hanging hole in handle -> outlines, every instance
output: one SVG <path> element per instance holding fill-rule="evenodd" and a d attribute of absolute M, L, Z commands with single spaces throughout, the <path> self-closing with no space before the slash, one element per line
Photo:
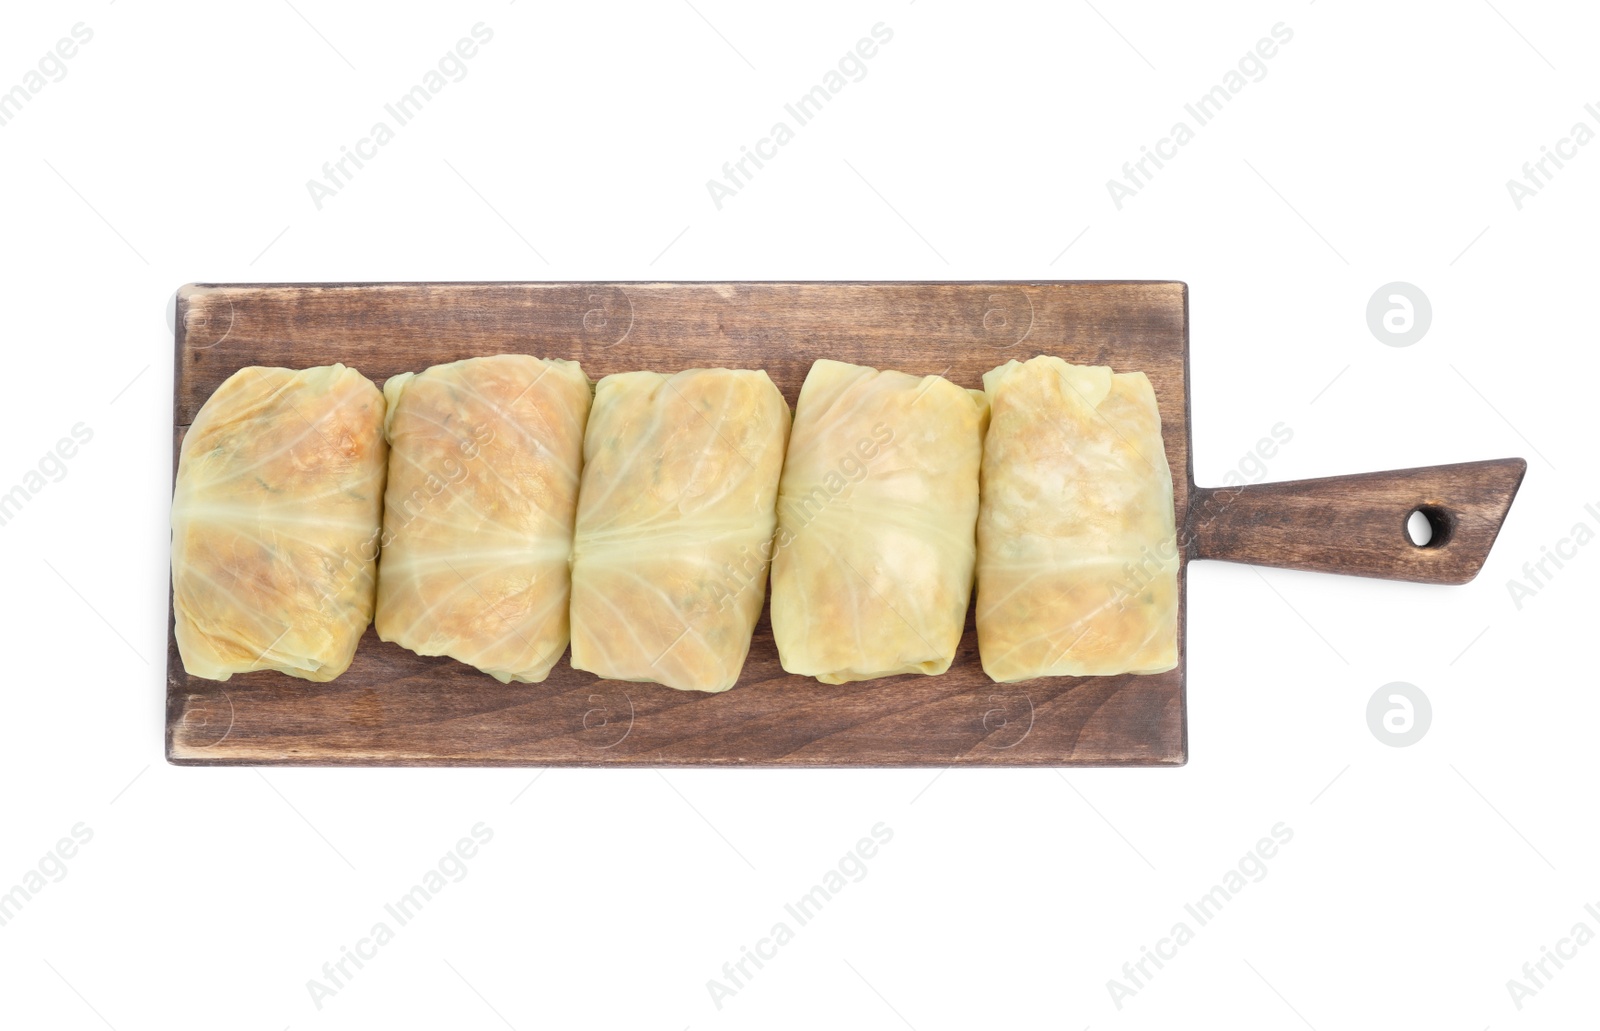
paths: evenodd
<path fill-rule="evenodd" d="M 1448 542 L 1454 525 L 1454 518 L 1446 509 L 1432 505 L 1422 505 L 1413 510 L 1408 517 L 1405 527 L 1406 536 L 1414 546 L 1421 548 L 1438 548 Z"/>

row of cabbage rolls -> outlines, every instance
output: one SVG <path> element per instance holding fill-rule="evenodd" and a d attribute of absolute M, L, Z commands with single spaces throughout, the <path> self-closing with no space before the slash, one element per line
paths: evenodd
<path fill-rule="evenodd" d="M 737 682 L 771 578 L 771 626 L 784 670 L 832 684 L 907 673 L 942 674 L 954 660 L 975 580 L 981 665 L 994 681 L 1165 671 L 1177 663 L 1177 561 L 1172 488 L 1154 392 L 1145 376 L 1039 357 L 994 368 L 977 392 L 943 379 L 820 360 L 808 372 L 794 414 L 764 371 L 719 369 L 611 374 L 592 385 L 576 362 L 501 354 L 394 376 L 379 388 L 342 364 L 303 370 L 251 367 L 232 375 L 204 405 L 183 441 L 172 510 L 175 636 L 186 671 L 211 680 L 262 668 L 321 682 L 345 672 L 370 621 L 382 639 L 427 656 L 451 656 L 505 682 L 542 682 L 570 644 L 572 666 L 607 678 L 717 693 Z"/>

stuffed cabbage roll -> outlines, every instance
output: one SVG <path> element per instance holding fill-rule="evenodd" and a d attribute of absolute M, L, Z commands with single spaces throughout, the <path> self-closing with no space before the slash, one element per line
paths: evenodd
<path fill-rule="evenodd" d="M 355 370 L 337 365 L 301 370 L 248 367 L 228 378 L 204 404 L 182 442 L 173 503 L 172 571 L 175 637 L 185 670 L 193 676 L 225 681 L 234 673 L 268 668 L 311 681 L 329 681 L 347 669 L 373 612 L 375 567 L 385 479 L 384 398 L 374 385 Z"/>
<path fill-rule="evenodd" d="M 903 673 L 939 674 L 948 669 L 959 643 L 973 585 L 980 463 L 987 410 L 984 397 L 937 376 L 920 377 L 820 359 L 812 366 L 799 396 L 793 432 L 779 492 L 779 519 L 772 573 L 771 621 L 783 669 L 833 684 Z"/>
<path fill-rule="evenodd" d="M 590 386 L 577 363 L 518 354 L 476 358 L 391 377 L 385 384 L 386 430 L 390 451 L 375 623 L 379 636 L 422 655 L 449 655 L 506 683 L 543 681 L 568 644 L 569 562 Z"/>
<path fill-rule="evenodd" d="M 764 371 L 695 369 L 668 376 L 648 371 L 607 376 L 598 382 L 584 441 L 584 462 L 573 549 L 571 617 L 572 666 L 609 679 L 656 682 L 679 690 L 726 691 L 739 677 L 763 601 L 775 520 L 774 504 L 791 418 L 784 400 Z"/>
<path fill-rule="evenodd" d="M 1144 372 L 1115 374 L 1107 367 L 1072 366 L 1058 358 L 1040 356 L 1023 363 L 1012 361 L 984 375 L 992 416 L 984 450 L 978 538 L 977 632 L 983 668 L 998 683 L 1044 676 L 1163 672 L 1177 665 L 1178 562 L 1172 485 L 1154 392 Z"/>

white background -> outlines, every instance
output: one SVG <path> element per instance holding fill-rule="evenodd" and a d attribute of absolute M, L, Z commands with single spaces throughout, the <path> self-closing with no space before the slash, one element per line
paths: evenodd
<path fill-rule="evenodd" d="M 1600 1003 L 1600 942 L 1587 945 L 1518 1010 L 1506 984 L 1581 921 L 1600 934 L 1600 839 L 1594 827 L 1596 544 L 1586 546 L 1518 609 L 1506 584 L 1583 522 L 1600 529 L 1593 445 L 1597 145 L 1588 145 L 1518 210 L 1505 185 L 1600 104 L 1594 9 L 1535 0 L 1421 4 L 1254 2 L 1229 5 L 824 3 L 774 10 L 716 0 L 614 6 L 534 3 L 340 5 L 324 0 L 229 5 L 89 1 L 8 6 L 0 39 L 0 90 L 16 84 L 79 21 L 94 37 L 0 132 L 7 383 L 0 490 L 10 489 L 79 421 L 94 438 L 0 533 L 7 591 L 0 889 L 18 882 L 77 823 L 94 836 L 0 932 L 0 1025 L 20 1027 L 606 1027 L 1167 1028 L 1180 1021 L 1243 1027 L 1573 1027 Z M 695 772 L 460 770 L 176 769 L 161 758 L 172 403 L 168 298 L 185 281 L 656 279 L 1176 278 L 1191 284 L 1195 476 L 1217 485 L 1279 421 L 1294 433 L 1263 474 L 1274 480 L 1520 455 L 1530 471 L 1482 576 L 1465 588 L 1427 587 L 1198 562 L 1189 571 L 1190 764 L 1178 770 Z M 319 1011 L 307 985 L 479 820 L 495 833 L 467 870 Z M 305 186 L 480 21 L 494 40 L 340 192 L 316 209 Z M 1118 211 L 1105 186 L 1281 21 L 1294 36 L 1212 123 Z M 705 188 L 880 21 L 894 33 L 855 81 L 719 211 Z M 706 987 L 880 820 L 894 840 L 719 1011 Z M 1106 987 L 1280 821 L 1294 836 L 1252 883 L 1119 1010 Z M 1432 700 L 1433 725 L 1415 746 L 1387 746 L 1366 725 L 1367 699 L 1391 680 L 1415 683 Z M 1388 347 L 1367 328 L 1368 297 L 1397 279 L 1426 292 L 1434 319 L 1420 343 Z"/>

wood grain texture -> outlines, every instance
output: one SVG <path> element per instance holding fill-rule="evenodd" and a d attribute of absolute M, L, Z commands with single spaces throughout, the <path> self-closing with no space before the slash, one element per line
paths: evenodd
<path fill-rule="evenodd" d="M 1438 583 L 1463 583 L 1479 570 L 1526 468 L 1521 459 L 1237 488 L 1195 489 L 1190 456 L 1187 287 L 1173 282 L 1002 282 L 994 283 L 766 283 L 444 284 L 189 286 L 178 292 L 173 463 L 185 429 L 221 381 L 248 364 L 302 368 L 342 361 L 375 380 L 473 356 L 513 352 L 576 359 L 592 379 L 618 371 L 721 367 L 766 369 L 792 407 L 811 362 L 820 357 L 947 378 L 974 389 L 990 367 L 1042 353 L 1149 375 L 1160 407 L 1165 448 L 1173 476 L 1180 556 L 1179 665 L 1164 675 L 1041 679 L 997 686 L 980 670 L 971 611 L 955 662 L 941 677 L 903 676 L 830 687 L 782 672 L 764 612 L 739 684 L 725 694 L 707 695 L 598 679 L 560 662 L 544 684 L 508 686 L 451 659 L 418 657 L 367 632 L 346 675 L 324 685 L 259 671 L 219 683 L 187 676 L 169 636 L 166 753 L 177 764 L 812 766 L 1179 765 L 1186 761 L 1186 566 L 1197 556 Z M 1419 506 L 1434 513 L 1437 545 L 1418 549 L 1404 537 L 1405 518 Z"/>
<path fill-rule="evenodd" d="M 1526 471 L 1524 459 L 1508 459 L 1227 488 L 1195 488 L 1186 524 L 1190 558 L 1210 558 L 1264 565 L 1438 584 L 1463 584 L 1474 578 L 1482 567 Z M 1425 546 L 1413 545 L 1405 530 L 1409 516 L 1421 509 L 1434 533 Z"/>
<path fill-rule="evenodd" d="M 980 670 L 971 612 L 952 668 L 941 677 L 903 676 L 832 687 L 783 672 L 763 613 L 740 682 L 724 694 L 683 693 L 654 685 L 603 681 L 561 662 L 542 685 L 506 685 L 448 658 L 423 658 L 366 634 L 347 673 L 324 685 L 266 672 L 243 674 L 221 683 L 188 677 L 169 642 L 168 757 L 180 764 L 437 765 L 1177 765 L 1186 760 L 1181 610 L 1179 667 L 1155 676 L 1050 679 L 996 686 Z M 764 368 L 792 406 L 813 359 L 825 357 L 919 374 L 942 374 L 964 387 L 981 387 L 982 373 L 1010 359 L 1050 353 L 1074 362 L 1147 372 L 1156 391 L 1180 520 L 1188 505 L 1187 295 L 1182 283 L 1007 283 L 457 284 L 185 287 L 178 297 L 174 410 L 175 447 L 202 404 L 225 378 L 248 364 L 302 368 L 342 361 L 381 384 L 389 375 L 473 356 L 513 352 L 577 359 L 591 378 L 640 368 L 668 372 L 694 367 Z"/>

